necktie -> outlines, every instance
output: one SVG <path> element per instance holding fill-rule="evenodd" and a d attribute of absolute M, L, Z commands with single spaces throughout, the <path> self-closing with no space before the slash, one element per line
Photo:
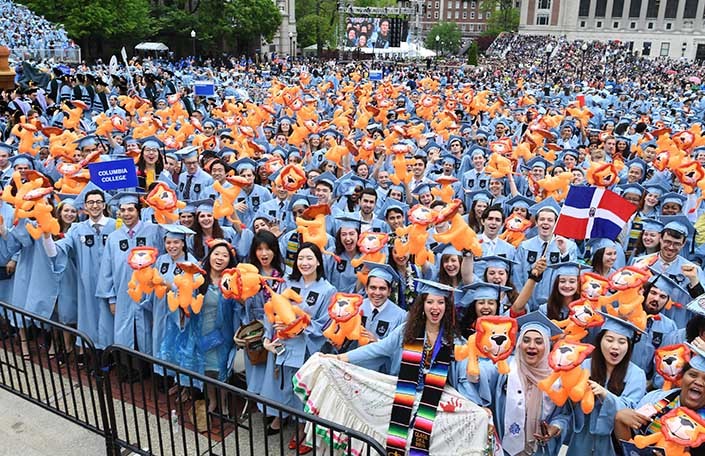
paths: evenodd
<path fill-rule="evenodd" d="M 190 198 L 190 194 L 193 177 L 193 175 L 188 175 L 187 177 L 185 189 L 183 196 L 184 201 L 185 200 L 189 200 Z"/>
<path fill-rule="evenodd" d="M 539 256 L 545 256 L 547 252 L 548 244 L 548 242 L 543 242 L 542 246 L 541 255 Z"/>
<path fill-rule="evenodd" d="M 130 229 L 128 232 L 128 235 L 130 239 L 132 239 L 134 235 L 134 230 Z"/>
<path fill-rule="evenodd" d="M 371 320 L 372 321 L 375 319 L 379 312 L 379 310 L 375 308 L 374 310 L 373 308 Z"/>
<path fill-rule="evenodd" d="M 101 231 L 101 226 L 97 223 L 93 225 L 93 228 L 97 236 L 99 236 Z"/>

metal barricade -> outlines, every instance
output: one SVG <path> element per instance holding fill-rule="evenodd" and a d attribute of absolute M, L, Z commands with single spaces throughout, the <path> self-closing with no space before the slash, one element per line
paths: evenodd
<path fill-rule="evenodd" d="M 105 375 L 106 393 L 114 398 L 108 404 L 115 455 L 123 448 L 142 455 L 168 454 L 173 455 L 209 454 L 222 455 L 281 455 L 295 453 L 300 454 L 300 446 L 289 447 L 289 434 L 293 434 L 302 425 L 318 444 L 312 444 L 311 455 L 385 455 L 385 449 L 372 438 L 340 425 L 272 401 L 239 388 L 181 368 L 122 346 L 110 346 L 103 354 L 104 363 L 118 362 L 150 375 L 144 379 L 132 378 L 125 382 L 114 378 L 118 370 L 113 369 Z M 289 424 L 273 435 L 268 435 L 268 416 L 283 419 L 288 416 Z M 353 451 L 353 443 L 363 444 L 364 452 Z M 166 375 L 154 375 L 155 371 Z"/>
<path fill-rule="evenodd" d="M 84 334 L 75 329 L 24 311 L 0 301 L 0 388 L 54 413 L 80 426 L 107 438 L 109 420 L 106 414 L 105 397 L 100 371 L 97 367 L 99 357 L 92 341 Z"/>

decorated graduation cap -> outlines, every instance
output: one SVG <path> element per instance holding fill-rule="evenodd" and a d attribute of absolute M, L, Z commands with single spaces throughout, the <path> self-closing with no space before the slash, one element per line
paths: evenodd
<path fill-rule="evenodd" d="M 619 317 L 616 317 L 604 312 L 598 311 L 604 318 L 605 320 L 600 330 L 606 331 L 610 331 L 637 342 L 643 331 L 632 323 Z"/>
<path fill-rule="evenodd" d="M 244 157 L 236 161 L 231 165 L 234 170 L 238 173 L 248 169 L 253 171 L 257 168 L 257 163 L 252 159 L 248 157 Z"/>
<path fill-rule="evenodd" d="M 573 261 L 568 261 L 549 265 L 548 267 L 554 270 L 557 276 L 580 276 L 581 271 L 591 269 L 590 267 L 584 264 Z"/>
<path fill-rule="evenodd" d="M 155 136 L 148 136 L 150 137 L 143 138 L 141 141 L 141 146 L 144 148 L 161 149 L 164 147 L 164 143 L 158 138 Z"/>
<path fill-rule="evenodd" d="M 495 284 L 484 282 L 475 282 L 461 288 L 464 293 L 462 299 L 461 298 L 462 303 L 467 304 L 482 299 L 489 299 L 496 300 L 499 302 L 501 293 L 506 292 L 511 290 L 511 288 Z"/>
<path fill-rule="evenodd" d="M 486 256 L 479 259 L 478 262 L 483 262 L 486 267 L 500 268 L 510 271 L 512 267 L 519 263 L 507 258 L 495 255 L 489 255 L 491 256 Z"/>
<path fill-rule="evenodd" d="M 649 280 L 652 285 L 667 294 L 671 300 L 678 290 L 686 295 L 689 295 L 689 292 L 680 285 L 673 280 L 668 276 L 650 267 L 651 272 L 654 274 Z"/>
<path fill-rule="evenodd" d="M 674 192 L 670 192 L 663 195 L 661 201 L 662 206 L 668 203 L 675 203 L 679 205 L 683 208 L 687 200 L 685 196 Z"/>
<path fill-rule="evenodd" d="M 180 149 L 175 152 L 176 156 L 182 161 L 193 158 L 196 158 L 198 155 L 198 146 L 187 146 L 187 147 Z"/>
<path fill-rule="evenodd" d="M 519 326 L 520 334 L 526 333 L 528 331 L 533 330 L 538 332 L 548 339 L 548 340 L 563 333 L 564 332 L 541 311 L 534 311 L 521 316 L 516 319 Z"/>
<path fill-rule="evenodd" d="M 418 278 L 413 279 L 419 284 L 418 294 L 429 294 L 438 296 L 447 297 L 451 296 L 458 289 L 444 284 L 429 280 Z"/>
<path fill-rule="evenodd" d="M 539 203 L 535 204 L 529 208 L 530 215 L 536 216 L 543 211 L 552 211 L 557 217 L 560 213 L 561 209 L 559 205 L 552 196 L 543 200 Z"/>
<path fill-rule="evenodd" d="M 369 272 L 368 275 L 368 279 L 374 277 L 380 278 L 384 280 L 390 284 L 401 281 L 400 277 L 396 271 L 389 265 L 385 263 L 379 263 L 364 261 L 364 265 L 368 268 Z"/>
<path fill-rule="evenodd" d="M 119 192 L 110 199 L 109 203 L 113 205 L 117 205 L 119 207 L 126 204 L 135 204 L 135 205 L 139 204 L 140 198 L 142 194 L 135 192 Z"/>
<path fill-rule="evenodd" d="M 664 223 L 664 229 L 670 229 L 678 232 L 682 234 L 688 238 L 692 237 L 695 231 L 692 222 L 686 217 L 682 215 L 677 215 L 673 216 L 661 216 L 661 222 Z"/>
<path fill-rule="evenodd" d="M 28 166 L 33 169 L 36 168 L 35 164 L 34 159 L 31 155 L 25 154 L 19 154 L 9 158 L 13 168 L 19 165 L 23 165 Z"/>
<path fill-rule="evenodd" d="M 175 239 L 185 241 L 187 236 L 195 234 L 195 232 L 189 228 L 182 225 L 174 224 L 165 224 L 161 227 L 166 231 L 165 238 L 168 239 Z"/>

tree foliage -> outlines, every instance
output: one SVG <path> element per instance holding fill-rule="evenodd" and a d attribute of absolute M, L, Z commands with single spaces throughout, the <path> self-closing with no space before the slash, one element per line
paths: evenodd
<path fill-rule="evenodd" d="M 496 35 L 502 32 L 517 32 L 520 20 L 520 14 L 519 9 L 514 6 L 514 0 L 481 0 L 480 9 L 485 15 L 490 14 L 490 17 L 486 21 L 487 28 L 485 34 L 492 34 Z"/>
<path fill-rule="evenodd" d="M 454 54 L 458 52 L 461 44 L 461 32 L 456 23 L 450 22 L 439 22 L 431 28 L 426 37 L 425 43 L 425 47 L 432 50 L 438 50 L 442 53 L 450 53 Z M 436 41 L 436 36 L 438 36 L 440 40 Z"/>
<path fill-rule="evenodd" d="M 467 63 L 470 65 L 476 66 L 478 63 L 478 46 L 477 41 L 473 40 L 467 52 L 467 59 L 468 57 Z"/>

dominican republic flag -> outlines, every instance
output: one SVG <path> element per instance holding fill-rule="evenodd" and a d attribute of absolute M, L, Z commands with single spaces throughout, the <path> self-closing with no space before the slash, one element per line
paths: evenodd
<path fill-rule="evenodd" d="M 637 207 L 612 191 L 608 190 L 603 187 L 571 186 L 567 195 L 554 230 L 554 234 L 577 240 L 595 238 L 607 238 L 611 240 L 615 240 L 633 214 L 637 211 Z"/>

